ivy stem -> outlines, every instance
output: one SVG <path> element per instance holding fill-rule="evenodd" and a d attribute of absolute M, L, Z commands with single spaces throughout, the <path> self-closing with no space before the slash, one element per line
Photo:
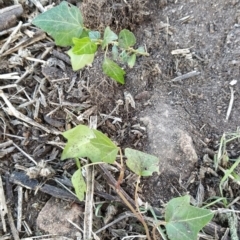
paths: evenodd
<path fill-rule="evenodd" d="M 166 223 L 167 222 L 161 221 L 158 222 L 158 223 L 154 225 L 152 233 L 153 235 L 153 239 L 156 240 L 157 240 L 156 235 L 156 229 L 162 225 L 164 225 L 165 227 Z M 166 239 L 166 236 L 161 234 L 165 234 L 161 231 L 163 230 L 160 230 L 161 237 L 165 239 Z"/>
<path fill-rule="evenodd" d="M 144 56 L 150 56 L 149 53 L 145 52 L 140 52 L 137 50 L 131 47 L 130 47 L 126 50 L 132 53 L 138 54 Z"/>
<path fill-rule="evenodd" d="M 135 190 L 135 194 L 134 199 L 135 197 L 135 204 L 137 209 L 137 213 L 138 211 L 140 215 L 141 213 L 139 208 L 138 199 L 138 189 L 140 181 L 140 176 L 138 176 L 136 183 Z"/>
<path fill-rule="evenodd" d="M 144 227 L 146 234 L 148 240 L 151 240 L 151 237 L 150 236 L 148 227 L 145 221 L 140 213 L 136 211 L 133 207 L 121 192 L 122 191 L 118 191 L 120 190 L 116 188 L 116 191 L 119 196 L 127 206 L 133 213 L 136 217 L 142 224 Z"/>
<path fill-rule="evenodd" d="M 104 56 L 105 59 L 107 57 L 108 47 L 108 46 L 107 44 Z"/>
<path fill-rule="evenodd" d="M 121 163 L 121 168 L 119 177 L 117 183 L 115 187 L 115 189 L 117 193 L 130 210 L 131 210 L 136 217 L 142 224 L 144 227 L 147 237 L 148 240 L 151 240 L 148 227 L 140 212 L 139 207 L 137 202 L 137 198 L 138 184 L 140 181 L 140 176 L 138 176 L 138 178 L 135 193 L 135 203 L 137 210 L 137 212 L 134 208 L 130 203 L 125 197 L 119 189 L 119 187 L 122 182 L 124 177 L 124 173 L 123 160 L 121 148 L 119 148 Z"/>

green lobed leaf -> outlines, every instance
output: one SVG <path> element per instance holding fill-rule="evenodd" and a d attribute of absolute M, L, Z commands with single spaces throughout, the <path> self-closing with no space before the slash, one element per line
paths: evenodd
<path fill-rule="evenodd" d="M 130 148 L 126 148 L 125 151 L 125 155 L 127 158 L 126 164 L 129 168 L 131 170 L 136 174 L 140 176 L 150 176 L 155 172 L 159 173 L 159 159 L 156 157 L 152 155 L 135 150 Z"/>
<path fill-rule="evenodd" d="M 93 130 L 94 133 L 96 138 L 91 139 L 90 141 L 93 146 L 97 148 L 100 152 L 99 160 L 100 160 L 106 163 L 113 163 L 116 159 L 117 154 L 118 152 L 118 148 L 106 135 L 101 132 L 97 130 Z"/>
<path fill-rule="evenodd" d="M 83 177 L 81 172 L 81 168 L 80 168 L 76 171 L 75 171 L 71 179 L 73 186 L 75 190 L 75 192 L 79 200 L 82 201 L 84 200 L 84 194 L 86 191 L 86 184 Z"/>
<path fill-rule="evenodd" d="M 129 59 L 130 56 L 129 53 L 128 54 L 125 50 L 123 51 L 119 54 L 120 61 L 121 60 L 123 63 L 127 63 Z"/>
<path fill-rule="evenodd" d="M 129 67 L 132 68 L 133 68 L 134 64 L 135 66 L 136 58 L 136 54 L 132 54 L 129 58 L 127 62 Z"/>
<path fill-rule="evenodd" d="M 82 34 L 83 28 L 83 19 L 80 10 L 76 7 L 64 1 L 57 6 L 37 16 L 32 22 L 36 26 L 40 28 L 47 33 L 52 36 L 55 41 L 56 45 L 63 46 L 72 46 L 72 37 L 78 37 Z"/>
<path fill-rule="evenodd" d="M 73 48 L 72 48 L 67 52 L 70 57 L 73 70 L 76 71 L 83 68 L 87 65 L 91 64 L 93 62 L 94 58 L 94 54 L 87 54 L 77 55 L 73 53 Z"/>
<path fill-rule="evenodd" d="M 126 29 L 124 29 L 120 31 L 119 36 L 119 47 L 126 49 L 130 47 L 131 47 L 136 44 L 136 39 L 133 33 L 130 31 Z"/>
<path fill-rule="evenodd" d="M 105 32 L 104 30 L 104 35 L 102 45 L 103 50 L 107 45 L 113 41 L 118 39 L 118 36 L 109 28 L 111 27 L 106 27 Z"/>
<path fill-rule="evenodd" d="M 101 38 L 101 35 L 99 31 L 90 31 L 89 34 L 89 38 L 94 41 L 95 41 Z"/>
<path fill-rule="evenodd" d="M 77 38 L 73 38 L 72 40 L 74 44 L 74 47 L 72 49 L 73 53 L 77 55 L 88 54 L 94 54 L 97 50 L 97 46 L 94 42 L 93 43 L 89 37 L 85 37 L 80 39 Z"/>
<path fill-rule="evenodd" d="M 112 48 L 112 54 L 113 60 L 117 60 L 118 58 L 119 53 L 118 52 L 118 47 L 115 45 L 113 45 Z"/>
<path fill-rule="evenodd" d="M 141 53 L 145 53 L 145 50 L 143 46 L 139 46 L 141 47 L 138 47 L 137 52 Z"/>
<path fill-rule="evenodd" d="M 186 196 L 175 198 L 169 201 L 165 210 L 165 214 L 166 228 L 168 237 L 172 240 L 197 240 L 197 235 L 200 230 L 212 219 L 214 214 L 209 210 L 194 207 L 190 205 L 190 196 L 186 195 Z"/>
<path fill-rule="evenodd" d="M 100 151 L 95 147 L 91 144 L 90 139 L 96 138 L 94 133 L 91 129 L 86 126 L 82 125 L 78 125 L 78 126 L 63 133 L 63 135 L 68 141 L 63 151 L 61 156 L 61 160 L 64 160 L 68 158 L 74 158 L 87 157 L 93 162 L 97 162 L 99 161 Z"/>
<path fill-rule="evenodd" d="M 108 76 L 120 83 L 123 84 L 124 84 L 124 79 L 125 71 L 118 65 L 114 62 L 108 58 L 106 57 L 104 60 L 102 67 L 104 73 Z"/>
<path fill-rule="evenodd" d="M 89 37 L 89 32 L 91 31 L 87 29 L 83 29 L 83 30 L 79 38 Z"/>

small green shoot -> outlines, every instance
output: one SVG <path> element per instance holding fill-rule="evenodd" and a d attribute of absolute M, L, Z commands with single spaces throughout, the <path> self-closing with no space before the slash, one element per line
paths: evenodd
<path fill-rule="evenodd" d="M 240 138 L 240 136 L 239 132 L 235 132 L 237 133 L 224 133 L 220 141 L 219 148 L 217 154 L 215 154 L 214 158 L 214 162 L 215 170 L 216 172 L 219 168 L 224 174 L 224 175 L 219 184 L 219 188 L 221 196 L 223 199 L 224 206 L 227 207 L 228 203 L 227 199 L 225 198 L 224 197 L 223 189 L 225 184 L 228 182 L 229 178 L 230 178 L 234 181 L 238 182 L 239 185 L 240 181 L 240 176 L 234 171 L 236 167 L 240 164 L 240 158 L 236 159 L 238 160 L 233 160 L 229 158 L 227 150 L 227 144 L 232 141 Z M 234 161 L 234 165 L 233 163 L 231 166 L 230 168 L 230 161 L 231 162 Z"/>
<path fill-rule="evenodd" d="M 94 134 L 95 134 L 95 138 L 91 139 L 90 142 L 94 147 L 98 149 L 100 153 L 99 155 L 99 159 L 104 162 L 107 163 L 114 163 L 115 160 L 119 149 L 118 148 L 108 137 L 99 131 L 97 130 L 93 130 Z"/>
<path fill-rule="evenodd" d="M 88 157 L 92 164 L 98 164 L 102 162 L 107 163 L 114 163 L 116 159 L 119 150 L 121 156 L 121 150 L 104 134 L 97 130 L 91 129 L 84 125 L 80 125 L 63 133 L 63 135 L 68 141 L 63 151 L 61 158 L 63 160 L 70 158 L 76 158 L 76 162 L 78 169 L 73 175 L 71 179 L 77 196 L 81 201 L 84 199 L 84 195 L 86 191 L 86 185 L 81 172 L 81 167 L 78 158 L 83 157 Z M 212 219 L 213 215 L 212 211 L 191 206 L 189 196 L 185 196 L 183 197 L 175 198 L 168 202 L 165 212 L 165 221 L 158 221 L 155 215 L 156 226 L 155 227 L 164 239 L 167 239 L 163 230 L 160 225 L 165 226 L 167 234 L 170 240 L 175 240 L 179 239 L 184 240 L 197 239 L 198 232 Z M 125 148 L 125 155 L 127 158 L 126 164 L 131 170 L 139 176 L 139 181 L 141 176 L 145 177 L 150 176 L 155 172 L 159 173 L 159 160 L 157 157 L 129 148 Z M 143 224 L 148 240 L 151 239 L 150 233 L 148 227 L 141 214 L 137 205 L 136 210 L 118 189 L 115 185 L 118 194 L 123 201 L 131 210 L 135 215 L 139 221 Z M 135 200 L 136 204 L 137 194 L 138 183 L 136 184 Z M 235 165 L 231 169 L 233 172 Z M 237 165 L 240 160 L 240 158 L 236 163 Z M 155 231 L 153 231 L 153 235 L 155 235 Z"/>
<path fill-rule="evenodd" d="M 86 191 L 86 184 L 84 180 L 81 172 L 81 168 L 80 168 L 76 171 L 75 171 L 71 179 L 73 186 L 75 190 L 75 192 L 79 200 L 82 201 L 84 200 L 84 195 Z"/>
<path fill-rule="evenodd" d="M 240 158 L 238 158 L 235 162 L 230 168 L 231 169 L 228 169 L 224 171 L 224 175 L 220 182 L 219 187 L 221 195 L 222 198 L 223 196 L 223 188 L 224 182 L 225 184 L 227 180 L 228 182 L 229 177 L 232 177 L 234 181 L 235 180 L 239 182 L 238 179 L 239 179 L 239 175 L 237 175 L 234 171 L 236 167 L 240 164 Z M 225 198 L 224 203 L 226 205 L 227 205 L 227 201 Z M 232 176 L 235 175 L 235 177 Z"/>
<path fill-rule="evenodd" d="M 118 82 L 122 84 L 124 84 L 124 79 L 125 71 L 121 68 L 120 68 L 118 64 L 117 64 L 113 61 L 106 57 L 104 60 L 102 67 L 104 73 L 108 76 L 114 79 Z"/>
<path fill-rule="evenodd" d="M 209 222 L 210 222 L 214 215 L 210 210 L 203 209 L 191 206 L 190 203 L 190 196 L 181 197 L 175 198 L 169 201 L 166 208 L 165 213 L 166 228 L 168 237 L 172 240 L 192 240 L 197 239 L 197 235 L 200 230 Z"/>
<path fill-rule="evenodd" d="M 72 65 L 73 70 L 75 71 L 81 68 L 83 68 L 87 65 L 89 65 L 93 62 L 94 58 L 94 54 L 87 54 L 77 55 L 73 53 L 73 49 L 71 49 L 67 52 L 70 57 Z"/>
<path fill-rule="evenodd" d="M 93 130 L 84 125 L 80 125 L 63 133 L 63 135 L 68 141 L 62 153 L 61 160 L 64 160 L 68 158 L 76 158 L 87 157 L 93 162 L 100 162 L 113 163 L 117 157 L 118 148 L 112 141 L 103 134 L 97 130 Z"/>
<path fill-rule="evenodd" d="M 58 46 L 72 46 L 73 44 L 72 38 L 76 37 L 80 37 L 84 28 L 83 25 L 83 20 L 82 15 L 78 8 L 64 1 L 57 6 L 41 14 L 31 22 L 35 25 L 52 36 Z"/>
<path fill-rule="evenodd" d="M 128 148 L 125 149 L 125 154 L 127 158 L 126 164 L 128 167 L 130 169 L 136 174 L 140 176 L 150 176 L 155 172 L 159 173 L 159 160 L 158 158 L 154 156 L 143 152 Z"/>
<path fill-rule="evenodd" d="M 104 73 L 111 78 L 121 84 L 124 84 L 124 78 L 125 72 L 115 61 L 120 61 L 130 67 L 128 68 L 133 68 L 136 62 L 136 56 L 149 56 L 149 55 L 142 46 L 136 49 L 133 48 L 136 43 L 136 38 L 132 32 L 126 29 L 120 30 L 119 36 L 111 30 L 109 26 L 106 27 L 103 35 L 103 39 L 101 39 L 101 34 L 97 31 L 91 31 L 84 26 L 81 12 L 78 8 L 64 1 L 62 1 L 59 5 L 37 16 L 32 23 L 46 32 L 55 40 L 56 45 L 61 46 L 68 46 L 72 48 L 67 52 L 70 57 L 73 70 L 75 71 L 79 70 L 92 63 L 94 59 L 94 56 L 100 45 L 105 52 L 104 55 L 104 59 L 102 67 Z M 112 54 L 107 54 L 110 48 L 112 49 Z M 109 59 L 108 55 L 112 56 L 114 61 Z"/>

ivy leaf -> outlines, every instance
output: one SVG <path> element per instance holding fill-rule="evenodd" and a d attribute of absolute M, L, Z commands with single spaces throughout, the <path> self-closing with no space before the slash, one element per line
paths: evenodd
<path fill-rule="evenodd" d="M 75 190 L 75 192 L 79 200 L 82 201 L 84 200 L 84 194 L 86 191 L 86 184 L 84 180 L 81 172 L 81 168 L 80 168 L 76 171 L 75 171 L 71 179 L 71 181 Z"/>
<path fill-rule="evenodd" d="M 194 207 L 190 205 L 190 196 L 186 195 L 186 196 L 175 198 L 169 201 L 166 208 L 165 213 L 165 221 L 167 222 L 166 227 L 168 237 L 172 240 L 197 240 L 197 235 L 200 230 L 212 219 L 214 214 L 209 210 Z"/>
<path fill-rule="evenodd" d="M 101 38 L 101 35 L 99 31 L 90 31 L 89 34 L 89 38 L 94 41 L 95 41 Z"/>
<path fill-rule="evenodd" d="M 84 29 L 83 29 L 82 33 L 79 38 L 84 38 L 89 36 L 89 34 L 90 30 Z"/>
<path fill-rule="evenodd" d="M 106 163 L 113 163 L 116 159 L 116 158 L 118 151 L 118 147 L 104 134 L 99 131 L 95 130 L 93 130 L 94 133 L 96 138 L 91 139 L 90 141 L 92 145 L 98 149 L 99 149 L 100 153 L 100 160 Z"/>
<path fill-rule="evenodd" d="M 120 59 L 123 63 L 127 63 L 129 59 L 130 55 L 124 50 L 125 51 L 122 51 L 120 55 L 119 54 Z"/>
<path fill-rule="evenodd" d="M 87 65 L 91 64 L 93 62 L 94 58 L 94 54 L 87 54 L 77 55 L 73 53 L 73 48 L 72 48 L 67 52 L 70 57 L 73 70 L 76 71 L 83 68 Z"/>
<path fill-rule="evenodd" d="M 136 58 L 136 54 L 132 54 L 127 61 L 129 67 L 132 68 L 133 68 L 134 64 L 135 66 Z"/>
<path fill-rule="evenodd" d="M 127 158 L 126 164 L 129 168 L 131 170 L 136 174 L 140 176 L 150 176 L 154 173 L 152 172 L 158 172 L 159 174 L 159 160 L 158 158 L 154 156 L 143 152 L 128 148 L 126 148 L 125 151 L 125 155 Z"/>
<path fill-rule="evenodd" d="M 106 27 L 105 32 L 104 30 L 104 35 L 102 45 L 103 50 L 107 45 L 113 41 L 118 39 L 118 36 L 109 28 L 111 27 Z"/>
<path fill-rule="evenodd" d="M 95 53 L 97 49 L 97 45 L 93 42 L 91 40 L 89 37 L 85 37 L 80 39 L 76 38 L 73 38 L 72 40 L 74 44 L 74 47 L 72 49 L 74 54 L 78 55 L 87 54 L 93 54 Z"/>
<path fill-rule="evenodd" d="M 118 65 L 114 62 L 108 58 L 106 57 L 104 60 L 102 67 L 104 73 L 108 76 L 120 83 L 123 84 L 124 84 L 124 79 L 125 71 Z"/>
<path fill-rule="evenodd" d="M 145 47 L 141 46 L 139 48 L 138 46 L 137 52 L 140 53 L 146 53 L 144 48 Z"/>
<path fill-rule="evenodd" d="M 36 26 L 40 28 L 47 33 L 52 36 L 55 41 L 56 45 L 63 46 L 72 46 L 72 37 L 80 37 L 83 30 L 83 19 L 80 10 L 76 7 L 64 1 L 57 6 L 37 16 L 32 22 Z"/>
<path fill-rule="evenodd" d="M 123 29 L 119 34 L 119 47 L 126 49 L 136 44 L 136 39 L 133 33 L 130 31 L 126 29 Z"/>
<path fill-rule="evenodd" d="M 87 157 L 93 162 L 98 162 L 99 160 L 100 151 L 96 148 L 90 143 L 90 139 L 96 138 L 94 133 L 91 129 L 86 126 L 82 125 L 80 125 L 63 133 L 63 135 L 68 141 L 63 151 L 61 156 L 61 160 L 64 160 L 68 158 L 74 158 Z"/>
<path fill-rule="evenodd" d="M 118 54 L 118 49 L 116 45 L 113 45 L 112 48 L 112 54 L 113 60 L 117 60 L 118 58 L 119 52 Z"/>

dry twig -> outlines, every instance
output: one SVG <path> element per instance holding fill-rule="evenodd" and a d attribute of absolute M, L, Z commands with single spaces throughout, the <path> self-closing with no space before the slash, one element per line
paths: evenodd
<path fill-rule="evenodd" d="M 232 87 L 229 87 L 231 92 L 231 96 L 228 108 L 226 116 L 226 120 L 227 122 L 230 116 L 233 104 L 234 100 L 234 92 Z"/>
<path fill-rule="evenodd" d="M 13 218 L 11 212 L 11 211 L 8 207 L 8 220 L 11 230 L 14 240 L 20 240 L 18 232 L 15 226 Z"/>
<path fill-rule="evenodd" d="M 11 42 L 14 35 L 16 35 L 17 31 L 18 32 L 22 25 L 22 21 L 20 21 L 18 25 L 11 34 L 8 38 L 6 42 L 5 42 L 0 50 L 0 56 L 8 47 L 8 46 Z"/>
<path fill-rule="evenodd" d="M 26 116 L 14 108 L 14 107 L 11 103 L 7 98 L 2 90 L 0 90 L 0 97 L 2 97 L 2 98 L 7 106 L 8 106 L 8 109 L 5 109 L 5 110 L 9 115 L 14 116 L 19 119 L 43 130 L 47 132 L 48 133 L 52 133 L 56 135 L 60 135 L 61 133 L 61 132 L 54 129 L 49 129 L 36 122 L 30 118 Z"/>
<path fill-rule="evenodd" d="M 5 232 L 7 231 L 6 226 L 5 217 L 4 219 L 5 215 L 9 212 L 8 211 L 5 198 L 4 190 L 3 188 L 1 174 L 0 176 L 0 207 L 1 211 L 0 212 L 1 216 L 1 220 L 3 228 L 4 233 Z"/>
<path fill-rule="evenodd" d="M 18 212 L 17 219 L 17 229 L 20 233 L 21 230 L 22 220 L 22 208 L 23 194 L 23 190 L 22 186 L 18 186 L 18 201 L 17 214 Z"/>
<path fill-rule="evenodd" d="M 201 73 L 200 72 L 194 71 L 187 73 L 177 77 L 171 80 L 171 82 L 175 82 L 187 79 L 192 77 L 197 76 Z"/>
<path fill-rule="evenodd" d="M 92 237 L 92 229 L 93 211 L 93 207 L 94 199 L 93 201 L 94 185 L 94 166 L 92 165 L 93 166 L 88 166 L 86 169 L 86 183 L 87 187 L 86 194 L 85 208 L 84 221 L 84 228 L 83 239 L 91 239 Z M 92 116 L 91 118 L 90 116 L 90 127 L 94 129 L 98 128 L 97 127 L 97 118 L 96 116 Z"/>

